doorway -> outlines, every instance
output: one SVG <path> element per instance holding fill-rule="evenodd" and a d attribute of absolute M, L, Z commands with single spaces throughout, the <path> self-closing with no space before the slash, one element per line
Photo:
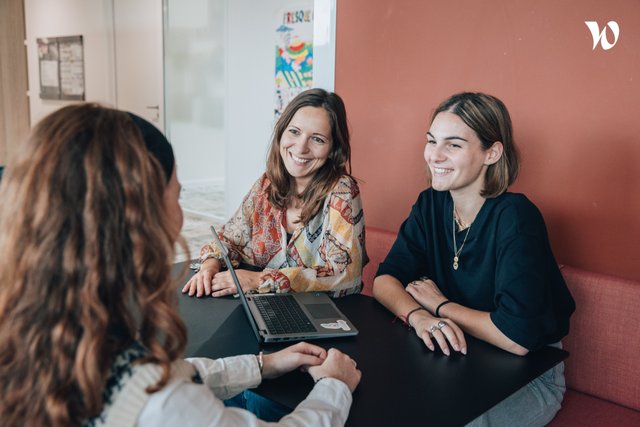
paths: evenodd
<path fill-rule="evenodd" d="M 178 175 L 183 187 L 180 200 L 185 216 L 185 222 L 182 232 L 190 247 L 191 257 L 197 257 L 201 246 L 210 241 L 209 225 L 220 226 L 225 220 L 225 148 L 224 144 L 225 58 L 225 0 L 164 0 L 164 65 L 165 133 L 172 143 L 176 157 Z"/>

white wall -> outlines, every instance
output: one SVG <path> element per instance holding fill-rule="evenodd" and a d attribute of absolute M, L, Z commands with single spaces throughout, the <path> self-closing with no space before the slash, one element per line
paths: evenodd
<path fill-rule="evenodd" d="M 223 181 L 225 169 L 224 140 L 224 25 L 224 0 L 155 0 L 160 4 L 164 4 L 169 14 L 165 38 L 167 53 L 166 134 L 174 146 L 180 180 L 186 185 L 203 181 Z M 162 67 L 147 67 L 120 75 L 117 83 L 114 38 L 114 0 L 25 0 L 25 15 L 30 96 L 30 112 L 32 124 L 57 109 L 74 101 L 45 100 L 39 99 L 39 69 L 36 38 L 81 35 L 84 39 L 85 92 L 86 100 L 131 110 L 151 120 L 143 111 L 138 111 L 116 96 L 117 85 L 127 91 L 144 86 L 135 75 L 159 72 L 162 79 Z M 134 8 L 141 0 L 121 0 L 118 5 Z M 130 60 L 119 66 L 135 67 L 136 63 Z M 143 106 L 158 103 L 145 101 Z"/>
<path fill-rule="evenodd" d="M 209 91 L 215 99 L 224 97 L 223 112 L 211 107 L 206 102 L 196 101 L 190 105 L 200 125 L 186 125 L 179 120 L 169 124 L 168 133 L 174 143 L 181 179 L 185 181 L 219 180 L 224 170 L 227 216 L 233 213 L 252 184 L 264 170 L 273 124 L 275 47 L 277 27 L 284 9 L 313 7 L 313 0 L 191 0 L 179 3 L 187 10 L 171 22 L 178 30 L 190 22 L 194 27 L 188 37 L 197 43 L 197 31 L 207 32 L 201 44 L 195 43 L 188 48 L 197 50 L 192 57 L 224 54 L 225 87 L 211 81 L 185 80 L 173 82 L 184 87 L 172 88 L 176 91 L 184 90 Z M 38 95 L 39 77 L 36 38 L 75 35 L 84 35 L 86 100 L 115 105 L 116 99 L 115 90 L 112 0 L 25 0 L 25 8 L 31 113 L 32 123 L 68 103 L 64 101 L 41 100 Z M 333 44 L 327 55 L 318 49 L 314 65 L 314 74 L 328 65 L 330 74 L 323 74 L 321 86 L 333 90 Z M 212 10 L 216 13 L 224 13 L 224 49 L 212 46 L 211 29 L 202 26 L 220 25 L 218 16 L 211 16 Z M 212 115 L 216 117 L 224 114 L 223 131 L 219 125 L 211 127 L 206 124 Z M 316 0 L 316 4 L 329 1 L 335 18 L 335 0 Z M 176 7 L 177 1 L 165 0 L 165 5 Z M 206 68 L 211 62 L 202 61 L 200 65 Z M 220 1 L 224 1 L 224 12 L 220 12 Z"/>
<path fill-rule="evenodd" d="M 173 145 L 177 161 L 179 178 L 185 188 L 211 181 L 223 182 L 225 175 L 224 110 L 225 85 L 224 66 L 224 25 L 225 0 L 167 0 L 165 37 L 165 84 L 166 132 Z"/>
<path fill-rule="evenodd" d="M 299 5 L 309 8 L 313 6 L 313 1 L 299 2 L 288 0 L 226 0 L 227 23 L 225 59 L 226 69 L 225 140 L 226 162 L 225 197 L 226 212 L 229 217 L 237 208 L 252 184 L 264 172 L 266 156 L 274 123 L 274 79 L 276 30 L 281 10 Z"/>
<path fill-rule="evenodd" d="M 36 38 L 83 35 L 84 39 L 85 94 L 86 100 L 99 102 L 109 105 L 115 105 L 115 86 L 113 54 L 112 13 L 111 0 L 24 0 L 26 32 L 30 111 L 32 124 L 59 108 L 73 102 L 56 100 L 43 100 L 39 98 L 39 68 Z"/>

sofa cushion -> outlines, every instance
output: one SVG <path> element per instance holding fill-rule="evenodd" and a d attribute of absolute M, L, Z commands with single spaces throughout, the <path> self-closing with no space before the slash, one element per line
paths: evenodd
<path fill-rule="evenodd" d="M 362 293 L 369 296 L 372 296 L 373 283 L 379 264 L 383 261 L 396 239 L 396 233 L 391 232 L 384 230 L 371 227 L 366 227 L 366 249 L 369 260 L 368 264 L 364 267 L 363 276 L 363 281 L 364 285 Z"/>
<path fill-rule="evenodd" d="M 597 398 L 576 391 L 566 390 L 562 407 L 553 420 L 549 425 L 551 427 L 572 427 L 576 426 L 585 427 L 597 427 L 608 426 L 623 427 L 640 426 L 640 412 Z"/>
<path fill-rule="evenodd" d="M 564 348 L 571 353 L 566 362 L 566 381 L 569 388 L 612 401 L 636 410 L 640 410 L 640 364 L 637 353 L 640 349 L 640 283 L 565 266 L 561 271 L 576 302 L 576 312 L 572 315 L 569 335 L 563 340 Z"/>

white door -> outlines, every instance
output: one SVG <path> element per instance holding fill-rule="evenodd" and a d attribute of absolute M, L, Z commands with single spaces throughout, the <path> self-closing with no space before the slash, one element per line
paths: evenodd
<path fill-rule="evenodd" d="M 163 25 L 162 0 L 113 0 L 114 10 L 114 24 L 116 87 L 116 98 L 117 108 L 130 111 L 148 120 L 164 132 L 163 48 Z"/>

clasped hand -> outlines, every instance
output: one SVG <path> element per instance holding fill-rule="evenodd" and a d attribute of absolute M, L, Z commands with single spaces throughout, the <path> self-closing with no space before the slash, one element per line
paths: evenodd
<path fill-rule="evenodd" d="M 263 378 L 274 378 L 298 368 L 310 374 L 315 381 L 324 377 L 329 377 L 337 379 L 345 383 L 352 393 L 359 383 L 362 375 L 355 362 L 352 358 L 336 349 L 325 350 L 324 348 L 304 342 L 300 342 L 277 352 L 264 355 Z"/>
<path fill-rule="evenodd" d="M 182 292 L 192 296 L 200 297 L 204 295 L 210 295 L 214 297 L 220 297 L 237 293 L 237 290 L 230 272 L 228 271 L 220 271 L 220 262 L 216 259 L 208 259 L 202 264 L 200 269 L 187 283 L 183 288 Z M 247 270 L 239 269 L 235 270 L 242 287 L 245 292 L 251 290 L 257 289 L 259 284 L 261 273 Z"/>
<path fill-rule="evenodd" d="M 446 299 L 435 283 L 429 279 L 412 281 L 405 289 L 415 300 L 430 311 L 423 310 L 417 311 L 411 315 L 410 319 L 411 325 L 415 330 L 417 335 L 422 339 L 427 347 L 433 351 L 435 350 L 434 339 L 445 355 L 450 355 L 449 343 L 455 352 L 456 350 L 466 355 L 467 349 L 466 342 L 463 331 L 460 328 L 454 321 L 448 318 L 438 318 L 431 315 L 435 308 Z"/>

